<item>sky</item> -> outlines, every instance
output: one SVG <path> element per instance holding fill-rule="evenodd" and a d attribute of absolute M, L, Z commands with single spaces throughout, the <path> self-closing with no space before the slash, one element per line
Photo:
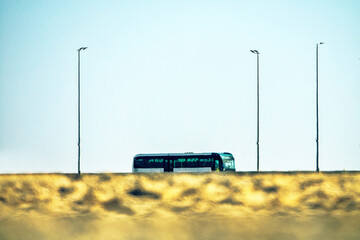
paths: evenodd
<path fill-rule="evenodd" d="M 211 0 L 205 1 L 90 1 L 0 0 L 0 173 L 56 172 L 77 173 L 78 111 L 77 107 L 78 48 L 89 47 L 81 53 L 81 171 L 90 173 L 105 172 L 131 172 L 133 156 L 140 153 L 213 152 L 231 152 L 234 156 L 237 171 L 256 171 L 256 153 L 257 113 L 256 56 L 249 51 L 256 48 L 260 54 L 260 171 L 316 170 L 316 43 L 326 42 L 319 46 L 319 170 L 360 170 L 360 0 L 268 1 L 264 0 L 244 1 Z"/>

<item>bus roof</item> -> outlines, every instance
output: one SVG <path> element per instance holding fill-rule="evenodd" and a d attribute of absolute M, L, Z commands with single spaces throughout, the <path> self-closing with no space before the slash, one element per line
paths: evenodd
<path fill-rule="evenodd" d="M 232 155 L 231 153 L 225 152 L 220 153 L 216 152 L 200 153 L 196 153 L 190 152 L 188 153 L 160 153 L 142 154 L 138 154 L 134 156 L 134 158 L 143 157 L 156 157 L 177 156 L 185 157 L 190 156 L 210 156 L 213 154 L 227 154 Z"/>

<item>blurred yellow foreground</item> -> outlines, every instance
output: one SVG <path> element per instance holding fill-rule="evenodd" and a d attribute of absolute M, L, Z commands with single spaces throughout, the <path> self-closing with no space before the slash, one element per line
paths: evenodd
<path fill-rule="evenodd" d="M 179 239 L 219 240 L 236 239 L 293 239 L 351 239 L 360 240 L 360 172 L 310 173 L 227 173 L 217 172 L 201 174 L 83 174 L 80 178 L 73 174 L 38 174 L 0 175 L 0 240 L 12 239 L 88 239 L 160 240 Z"/>

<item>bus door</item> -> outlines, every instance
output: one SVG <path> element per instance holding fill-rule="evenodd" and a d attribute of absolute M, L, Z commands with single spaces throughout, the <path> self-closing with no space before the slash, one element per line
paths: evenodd
<path fill-rule="evenodd" d="M 215 159 L 214 162 L 215 162 L 215 166 L 214 171 L 220 171 L 220 163 L 218 159 Z"/>
<path fill-rule="evenodd" d="M 173 166 L 174 162 L 173 164 L 173 159 L 169 158 L 167 159 L 165 159 L 165 163 L 164 172 L 173 172 Z"/>

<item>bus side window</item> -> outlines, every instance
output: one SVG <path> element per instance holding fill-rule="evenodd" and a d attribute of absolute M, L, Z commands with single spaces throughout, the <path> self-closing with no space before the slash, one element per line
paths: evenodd
<path fill-rule="evenodd" d="M 210 158 L 200 158 L 199 161 L 199 167 L 211 167 L 211 169 L 213 165 L 212 164 L 212 160 L 214 159 Z"/>
<path fill-rule="evenodd" d="M 197 158 L 187 158 L 186 161 L 185 167 L 190 167 L 190 168 L 194 167 L 198 167 L 199 165 L 199 159 Z"/>
<path fill-rule="evenodd" d="M 154 163 L 155 161 L 154 166 L 154 167 L 159 168 L 163 168 L 164 166 L 163 165 L 164 159 L 154 159 Z"/>
<path fill-rule="evenodd" d="M 134 163 L 134 167 L 137 168 L 144 168 L 145 166 L 144 159 L 140 159 L 138 158 L 136 159 L 135 159 Z"/>
<path fill-rule="evenodd" d="M 199 160 L 199 167 L 205 167 L 206 166 L 206 162 L 204 157 L 201 157 Z"/>
<path fill-rule="evenodd" d="M 185 167 L 185 165 L 186 159 L 184 158 L 177 158 L 179 159 L 175 159 L 174 162 L 174 168 L 181 168 Z"/>

